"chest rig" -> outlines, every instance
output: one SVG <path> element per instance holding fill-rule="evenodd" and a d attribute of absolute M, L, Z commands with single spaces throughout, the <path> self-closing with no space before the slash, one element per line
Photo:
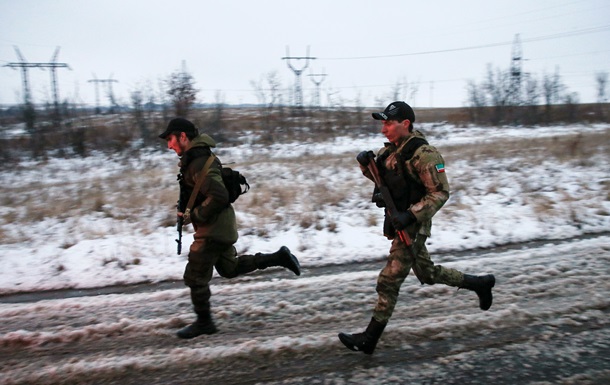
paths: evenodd
<path fill-rule="evenodd" d="M 376 163 L 381 177 L 388 188 L 396 206 L 399 211 L 406 211 L 411 205 L 420 201 L 426 193 L 425 188 L 422 184 L 411 176 L 406 169 L 405 162 L 411 159 L 417 149 L 428 142 L 424 138 L 414 137 L 408 141 L 406 145 L 399 151 L 392 151 L 392 145 L 387 145 L 386 150 L 376 158 Z M 395 167 L 388 167 L 388 158 L 393 154 L 395 158 Z"/>

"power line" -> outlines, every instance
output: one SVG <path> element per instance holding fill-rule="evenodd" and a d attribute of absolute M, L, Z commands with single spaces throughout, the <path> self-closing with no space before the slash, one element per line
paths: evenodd
<path fill-rule="evenodd" d="M 373 59 L 389 58 L 433 54 L 452 52 L 471 50 L 488 48 L 511 45 L 514 43 L 512 42 L 502 42 L 456 48 L 408 53 L 384 55 L 350 57 L 341 57 L 319 58 L 322 60 L 350 60 Z M 555 34 L 536 37 L 521 40 L 525 43 L 562 38 L 592 33 L 602 32 L 610 29 L 610 25 L 604 25 L 606 26 L 595 27 L 569 32 L 564 32 Z"/>
<path fill-rule="evenodd" d="M 543 58 L 542 58 L 531 57 L 527 59 L 531 61 L 546 59 L 552 59 L 569 57 L 573 57 L 589 55 L 596 55 L 605 53 L 610 52 L 610 50 L 596 50 L 598 51 L 593 51 L 578 53 L 574 53 L 562 55 L 551 56 L 547 56 Z"/>
<path fill-rule="evenodd" d="M 499 27 L 503 27 L 512 26 L 513 29 L 521 29 L 520 25 L 525 21 L 524 16 L 539 14 L 543 14 L 527 21 L 529 23 L 538 23 L 543 20 L 554 19 L 567 16 L 571 19 L 575 19 L 578 13 L 586 12 L 589 10 L 571 10 L 564 13 L 553 13 L 549 11 L 554 10 L 575 4 L 581 3 L 584 1 L 574 1 L 561 4 L 554 4 L 549 7 L 535 9 L 528 11 L 510 14 L 506 14 L 502 16 L 489 19 L 482 19 L 463 25 L 463 27 L 457 26 L 457 28 L 450 30 L 449 34 L 454 34 L 456 29 L 462 32 L 474 24 L 491 24 L 490 26 L 478 29 L 467 29 L 470 31 L 495 30 Z M 498 24 L 497 21 L 502 21 L 507 19 L 511 22 L 509 23 Z M 608 8 L 608 3 L 607 5 L 598 8 Z M 603 9 L 601 13 L 605 12 Z M 593 10 L 595 12 L 597 8 Z"/>

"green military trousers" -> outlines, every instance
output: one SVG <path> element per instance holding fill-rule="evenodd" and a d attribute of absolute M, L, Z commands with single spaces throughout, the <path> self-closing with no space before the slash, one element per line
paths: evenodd
<path fill-rule="evenodd" d="M 425 246 L 426 236 L 418 234 L 413 244 L 413 248 L 417 257 L 413 259 L 404 243 L 397 236 L 393 241 L 387 261 L 386 265 L 379 274 L 376 289 L 378 296 L 378 300 L 373 313 L 373 317 L 378 321 L 382 323 L 387 323 L 393 313 L 397 300 L 401 286 L 411 269 L 419 280 L 423 283 L 431 285 L 441 283 L 450 286 L 459 286 L 463 281 L 463 273 L 457 270 L 434 264 Z"/>
<path fill-rule="evenodd" d="M 213 269 L 215 268 L 219 275 L 226 278 L 231 278 L 256 270 L 255 257 L 251 255 L 246 255 L 237 257 L 235 247 L 231 244 L 226 244 L 217 242 L 204 237 L 199 236 L 195 232 L 194 241 L 190 248 L 188 259 L 184 274 L 184 284 L 190 288 L 193 307 L 196 314 L 201 315 L 209 314 L 210 310 L 210 301 L 211 293 L 209 285 L 213 275 Z"/>

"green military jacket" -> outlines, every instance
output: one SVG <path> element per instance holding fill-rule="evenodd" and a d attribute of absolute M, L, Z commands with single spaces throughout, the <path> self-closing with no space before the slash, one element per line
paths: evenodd
<path fill-rule="evenodd" d="M 424 144 L 418 148 L 410 159 L 404 159 L 404 169 L 409 175 L 408 181 L 423 186 L 424 196 L 417 202 L 412 203 L 409 209 L 417 219 L 417 222 L 406 229 L 408 233 L 413 234 L 420 233 L 427 236 L 431 235 L 432 218 L 443 206 L 450 196 L 450 190 L 448 181 L 445 171 L 445 161 L 437 149 L 429 144 Z M 425 139 L 424 134 L 416 130 L 404 138 L 398 146 L 388 143 L 378 152 L 378 157 L 384 157 L 386 170 L 396 170 L 400 167 L 397 162 L 398 155 L 410 140 L 416 137 Z M 367 169 L 362 168 L 366 177 L 372 179 Z M 387 187 L 392 191 L 392 186 Z"/>
<path fill-rule="evenodd" d="M 197 236 L 209 238 L 222 243 L 231 244 L 235 243 L 238 238 L 236 219 L 234 210 L 229 201 L 229 196 L 221 177 L 220 162 L 216 160 L 212 164 L 204 178 L 200 188 L 198 197 L 191 211 L 191 220 Z M 179 164 L 182 176 L 181 188 L 185 190 L 181 192 L 181 197 L 188 199 L 198 179 L 202 177 L 201 172 L 211 153 L 210 149 L 216 146 L 215 141 L 209 136 L 204 133 L 193 139 L 191 148 L 182 156 Z"/>

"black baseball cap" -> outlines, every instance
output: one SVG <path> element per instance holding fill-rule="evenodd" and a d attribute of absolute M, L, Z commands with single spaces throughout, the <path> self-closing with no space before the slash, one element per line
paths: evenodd
<path fill-rule="evenodd" d="M 192 134 L 197 135 L 198 131 L 194 124 L 190 121 L 186 119 L 182 118 L 173 118 L 169 123 L 166 129 L 163 133 L 159 135 L 160 138 L 165 139 L 171 134 L 175 132 L 185 132 L 187 135 Z"/>
<path fill-rule="evenodd" d="M 413 109 L 406 103 L 402 101 L 395 101 L 387 106 L 383 112 L 378 112 L 372 113 L 372 117 L 376 120 L 390 120 L 403 121 L 407 119 L 411 122 L 415 122 L 415 117 Z"/>

